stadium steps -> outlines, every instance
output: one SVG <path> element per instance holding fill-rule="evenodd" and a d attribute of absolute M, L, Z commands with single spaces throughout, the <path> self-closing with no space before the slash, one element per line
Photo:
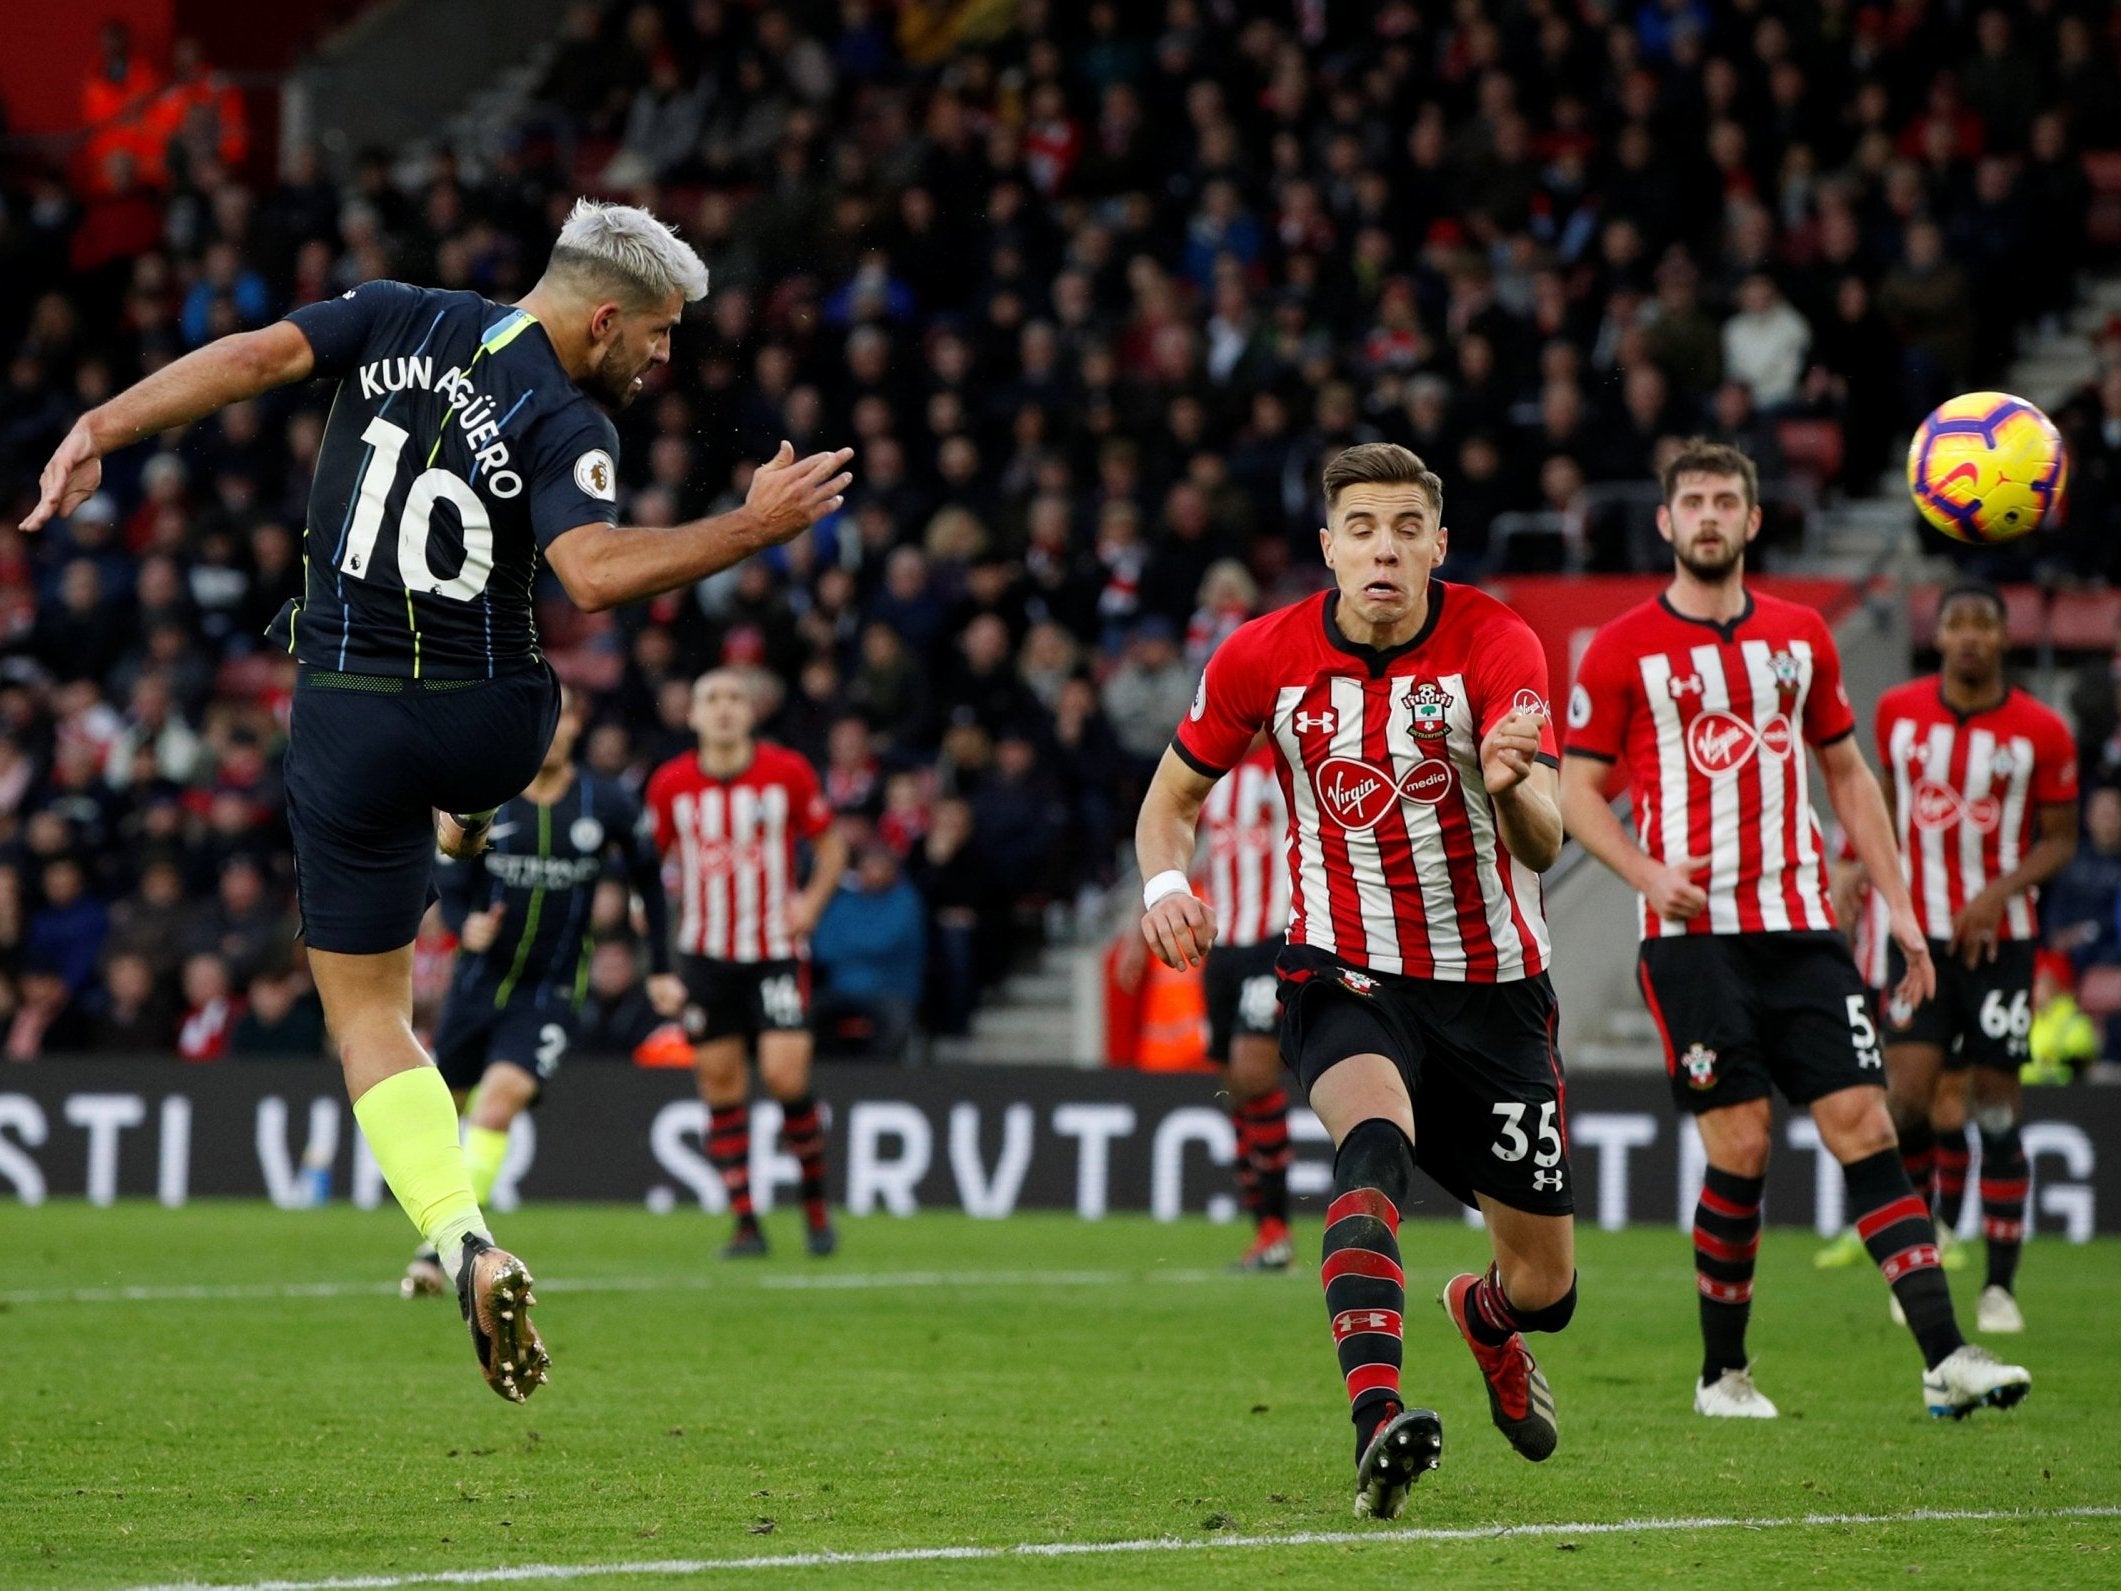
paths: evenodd
<path fill-rule="evenodd" d="M 400 149 L 414 157 L 445 143 L 477 158 L 478 130 L 497 121 L 506 106 L 526 95 L 541 61 L 548 58 L 565 10 L 565 0 L 426 0 L 380 7 L 327 40 L 290 74 L 286 86 L 288 126 L 292 137 L 316 140 L 329 156 L 340 158 L 371 144 Z"/>
<path fill-rule="evenodd" d="M 2059 405 L 2097 373 L 2092 342 L 2109 317 L 2121 315 L 2121 273 L 2087 279 L 2080 302 L 2066 319 L 2030 341 L 2012 367 L 2010 390 L 2047 409 Z"/>
<path fill-rule="evenodd" d="M 960 1038 L 935 1038 L 929 1042 L 929 1059 L 939 1064 L 966 1063 L 1098 1066 L 1101 1062 L 1102 957 L 1098 950 L 1071 946 L 1049 949 L 1035 966 L 1010 976 L 990 994 L 974 1016 L 970 1035 Z"/>

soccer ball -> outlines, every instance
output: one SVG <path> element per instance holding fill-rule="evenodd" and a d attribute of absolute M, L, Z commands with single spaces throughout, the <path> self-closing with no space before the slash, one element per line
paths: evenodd
<path fill-rule="evenodd" d="M 1917 429 L 1908 455 L 1907 480 L 1915 506 L 1930 525 L 1947 536 L 1967 543 L 1997 543 L 2029 534 L 2053 517 L 2066 491 L 2068 458 L 2058 430 L 2040 409 L 2024 399 L 2000 392 L 1976 392 L 1952 398 L 1933 411 Z"/>

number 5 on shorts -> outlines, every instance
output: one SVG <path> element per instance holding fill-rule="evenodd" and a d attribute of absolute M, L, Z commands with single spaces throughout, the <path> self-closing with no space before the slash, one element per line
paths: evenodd
<path fill-rule="evenodd" d="M 1865 997 L 1860 995 L 1848 995 L 1847 1010 L 1850 1029 L 1859 1067 L 1863 1069 L 1883 1069 L 1882 1057 L 1877 1046 L 1877 1034 L 1867 1009 Z"/>

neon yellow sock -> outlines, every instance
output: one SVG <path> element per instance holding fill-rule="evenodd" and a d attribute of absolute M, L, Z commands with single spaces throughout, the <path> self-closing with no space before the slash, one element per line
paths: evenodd
<path fill-rule="evenodd" d="M 457 1114 L 448 1089 L 434 1065 L 421 1065 L 390 1076 L 373 1086 L 353 1105 L 355 1115 L 381 1171 L 405 1212 L 454 1277 L 461 1255 L 462 1238 L 470 1232 L 491 1239 L 468 1179 L 464 1155 L 459 1143 Z"/>
<path fill-rule="evenodd" d="M 509 1138 L 508 1132 L 471 1125 L 466 1131 L 462 1153 L 472 1193 L 482 1205 L 489 1199 L 505 1159 Z"/>

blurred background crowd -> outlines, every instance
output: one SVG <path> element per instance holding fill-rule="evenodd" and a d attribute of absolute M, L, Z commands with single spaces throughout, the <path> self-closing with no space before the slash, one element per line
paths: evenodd
<path fill-rule="evenodd" d="M 657 526 L 732 507 L 777 442 L 859 448 L 855 495 L 808 538 L 685 592 L 590 620 L 551 589 L 540 622 L 555 664 L 596 698 L 584 759 L 630 783 L 685 747 L 688 682 L 712 663 L 753 669 L 766 732 L 814 759 L 861 859 L 816 946 L 826 994 L 959 1034 L 985 988 L 1042 939 L 1093 920 L 1146 778 L 1214 645 L 1257 607 L 1316 587 L 1317 470 L 1351 440 L 1403 441 L 1444 474 L 1453 577 L 1658 566 L 1648 484 L 1663 448 L 1693 432 L 1737 441 L 1762 464 L 1771 564 L 1821 493 L 1862 489 L 1893 465 L 1887 449 L 1937 399 L 1997 379 L 2020 334 L 2066 311 L 2092 204 L 2082 153 L 2121 145 L 2116 13 L 2101 4 L 1698 0 L 1512 2 L 885 0 L 583 2 L 495 152 L 259 150 L 243 102 L 188 45 L 149 61 L 113 26 L 82 96 L 91 136 L 63 162 L 16 150 L 0 178 L 0 1045 L 11 1059 L 67 1048 L 175 1049 L 186 1057 L 316 1052 L 322 1027 L 299 962 L 277 764 L 293 673 L 261 631 L 302 577 L 300 531 L 328 390 L 293 390 L 110 459 L 103 493 L 44 536 L 13 531 L 42 462 L 79 410 L 212 337 L 385 275 L 512 299 L 532 282 L 576 193 L 632 197 L 678 223 L 713 273 L 666 370 L 619 420 L 624 517 Z M 2105 375 L 2068 408 L 2078 483 L 2059 557 L 2087 579 L 2121 572 L 2121 327 Z M 622 897 L 601 908 L 587 1047 L 628 1051 L 650 1026 Z M 2121 963 L 2117 859 L 2082 920 Z M 424 988 L 438 993 L 448 943 L 423 941 Z"/>

